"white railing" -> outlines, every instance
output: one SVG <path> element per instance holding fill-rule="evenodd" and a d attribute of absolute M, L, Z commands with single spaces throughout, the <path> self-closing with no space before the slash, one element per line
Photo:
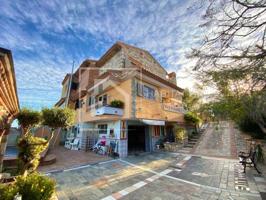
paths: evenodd
<path fill-rule="evenodd" d="M 122 116 L 123 114 L 123 108 L 117 108 L 106 105 L 104 106 L 102 106 L 98 108 L 96 108 L 95 113 L 96 117 L 98 115 L 102 115 L 106 114 L 111 115 L 115 115 Z"/>

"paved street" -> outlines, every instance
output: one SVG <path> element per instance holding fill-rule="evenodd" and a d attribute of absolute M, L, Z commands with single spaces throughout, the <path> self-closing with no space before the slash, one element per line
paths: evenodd
<path fill-rule="evenodd" d="M 233 137 L 229 136 L 231 132 L 226 125 L 225 132 L 221 131 L 218 140 L 216 135 L 205 134 L 201 141 L 193 154 L 184 154 L 159 152 L 151 154 L 142 154 L 138 156 L 130 156 L 125 159 L 112 160 L 96 164 L 84 166 L 55 173 L 49 175 L 57 180 L 57 195 L 60 200 L 93 199 L 103 199 L 107 200 L 122 199 L 134 199 L 138 200 L 149 199 L 159 200 L 172 199 L 207 199 L 252 200 L 261 199 L 260 192 L 264 191 L 266 184 L 264 177 L 254 177 L 254 170 L 249 170 L 247 175 L 243 174 L 237 159 L 232 159 L 233 156 L 231 147 L 235 145 L 230 141 Z M 215 141 L 222 140 L 218 148 L 227 156 L 221 156 L 220 151 L 216 150 L 214 145 L 210 157 L 204 149 L 206 143 L 205 139 Z M 254 179 L 261 181 L 260 186 Z M 229 143 L 229 151 L 225 141 Z M 201 149 L 198 153 L 197 149 Z"/>

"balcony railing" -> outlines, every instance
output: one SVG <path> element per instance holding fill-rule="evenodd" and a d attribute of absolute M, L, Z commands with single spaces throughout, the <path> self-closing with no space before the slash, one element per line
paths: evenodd
<path fill-rule="evenodd" d="M 122 116 L 123 114 L 123 110 L 122 108 L 118 108 L 112 107 L 108 105 L 106 105 L 99 107 L 97 106 L 95 110 L 95 114 L 96 116 L 105 115 L 115 115 Z"/>
<path fill-rule="evenodd" d="M 182 107 L 177 107 L 172 105 L 166 104 L 162 104 L 163 109 L 170 112 L 181 113 L 185 113 L 185 109 Z"/>

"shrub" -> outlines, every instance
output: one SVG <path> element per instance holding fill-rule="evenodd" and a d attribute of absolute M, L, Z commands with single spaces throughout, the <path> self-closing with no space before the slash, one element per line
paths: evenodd
<path fill-rule="evenodd" d="M 32 136 L 31 134 L 27 134 L 20 139 L 19 140 L 17 145 L 19 150 L 18 158 L 19 160 L 19 169 L 20 173 L 24 176 L 26 176 L 28 172 L 33 172 L 38 167 L 40 158 L 40 153 L 44 151 L 48 146 L 48 141 L 42 138 Z"/>
<path fill-rule="evenodd" d="M 13 200 L 15 195 L 18 193 L 18 189 L 16 185 L 14 183 L 9 185 L 5 184 L 0 184 L 0 200 Z"/>
<path fill-rule="evenodd" d="M 252 121 L 254 120 L 251 120 L 248 116 L 244 116 L 241 120 L 238 121 L 238 125 L 240 129 L 241 130 L 246 133 L 250 134 L 253 138 L 258 139 L 264 139 L 265 137 L 265 136 L 258 125 L 256 125 L 258 124 Z"/>
<path fill-rule="evenodd" d="M 185 129 L 176 125 L 174 128 L 175 138 L 176 141 L 182 141 L 186 138 L 186 134 Z"/>
<path fill-rule="evenodd" d="M 259 146 L 258 144 L 257 149 L 257 153 L 256 151 L 257 155 L 257 158 L 258 162 L 264 163 L 264 155 L 263 150 L 260 144 Z"/>
<path fill-rule="evenodd" d="M 112 107 L 119 108 L 123 108 L 124 106 L 124 105 L 123 101 L 119 100 L 114 100 L 110 102 L 110 106 Z"/>
<path fill-rule="evenodd" d="M 31 199 L 38 200 L 49 200 L 52 196 L 55 191 L 55 181 L 47 177 L 41 175 L 37 173 L 33 173 L 25 178 L 23 177 L 19 177 L 17 180 L 16 184 L 19 189 L 19 194 L 21 194 L 23 200 L 33 200 Z"/>
<path fill-rule="evenodd" d="M 55 181 L 47 177 L 41 175 L 37 173 L 34 173 L 26 177 L 19 176 L 16 181 L 10 185 L 3 185 L 5 184 L 0 185 L 0 200 L 13 200 L 15 195 L 18 193 L 21 195 L 23 200 L 50 200 L 52 196 L 55 191 Z"/>

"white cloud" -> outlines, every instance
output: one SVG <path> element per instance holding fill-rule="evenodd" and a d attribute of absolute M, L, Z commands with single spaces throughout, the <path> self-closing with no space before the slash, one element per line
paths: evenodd
<path fill-rule="evenodd" d="M 198 27 L 202 10 L 197 10 L 193 12 L 187 8 L 197 4 L 197 0 L 183 1 L 172 1 L 168 0 L 156 1 L 147 0 L 139 1 L 135 0 L 125 1 L 120 0 L 110 1 L 80 1 L 55 0 L 51 1 L 2 1 L 1 6 L 0 20 L 0 27 L 2 31 L 0 33 L 0 45 L 12 49 L 14 53 L 19 88 L 49 88 L 50 91 L 60 88 L 60 84 L 65 74 L 70 71 L 73 58 L 79 63 L 87 57 L 100 57 L 99 52 L 103 53 L 113 43 L 118 40 L 121 40 L 148 50 L 170 71 L 176 71 L 179 78 L 178 82 L 181 87 L 191 87 L 194 78 L 190 76 L 190 67 L 191 63 L 186 59 L 185 55 L 190 49 L 198 41 L 201 31 Z M 58 40 L 49 39 L 54 38 Z"/>

